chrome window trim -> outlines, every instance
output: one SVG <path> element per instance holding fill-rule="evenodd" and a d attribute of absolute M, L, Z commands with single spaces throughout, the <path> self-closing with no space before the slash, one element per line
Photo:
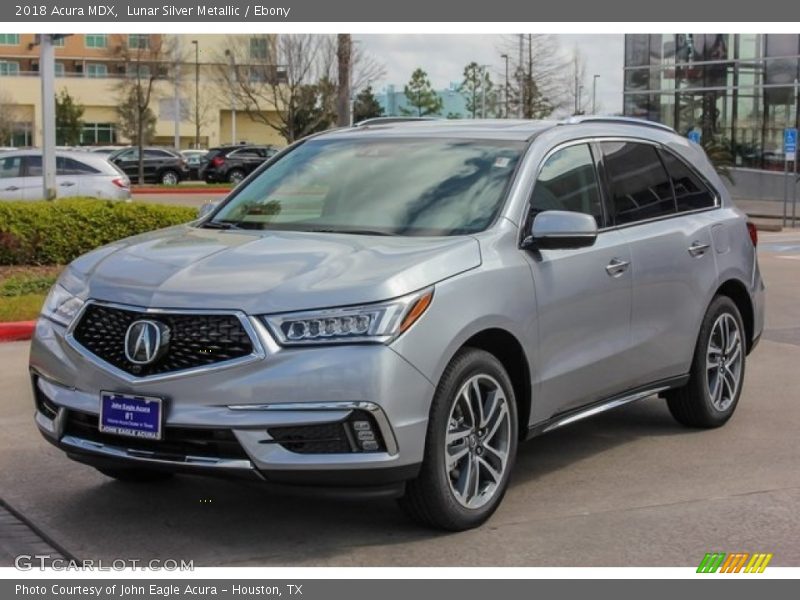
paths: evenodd
<path fill-rule="evenodd" d="M 89 299 L 84 304 L 65 332 L 65 339 L 69 346 L 87 360 L 96 366 L 129 383 L 159 381 L 203 374 L 213 371 L 251 363 L 255 361 L 264 359 L 266 355 L 262 338 L 253 326 L 248 316 L 241 311 L 231 310 L 199 309 L 175 309 L 144 307 L 135 306 Z M 74 331 L 88 307 L 94 305 L 101 306 L 145 314 L 156 315 L 210 315 L 233 316 L 237 318 L 250 339 L 253 349 L 249 355 L 208 365 L 142 377 L 134 376 L 114 366 L 93 353 L 78 342 L 74 336 Z"/>
<path fill-rule="evenodd" d="M 387 452 L 391 457 L 398 454 L 398 445 L 388 419 L 382 408 L 375 403 L 366 401 L 332 401 L 330 402 L 315 402 L 309 403 L 298 402 L 266 404 L 239 404 L 226 406 L 231 410 L 238 411 L 311 411 L 362 410 L 370 412 L 375 419 L 385 442 Z"/>
<path fill-rule="evenodd" d="M 576 138 L 558 143 L 547 151 L 537 167 L 535 177 L 526 202 L 521 222 L 525 224 L 530 207 L 530 201 L 532 197 L 534 188 L 544 165 L 553 154 L 567 147 L 582 144 L 590 145 L 595 143 L 608 142 L 627 142 L 647 144 L 656 147 L 659 151 L 668 152 L 682 162 L 698 177 L 714 196 L 714 206 L 669 214 L 631 222 L 619 225 L 614 225 L 598 228 L 598 235 L 603 233 L 684 216 L 717 210 L 722 208 L 722 198 L 716 187 L 711 184 L 706 177 L 693 167 L 682 157 L 673 151 L 665 144 L 654 140 L 628 135 L 622 135 L 604 136 L 593 135 Z M 520 227 L 520 238 L 518 242 L 520 246 L 525 235 L 524 227 Z M 597 182 L 603 196 L 603 183 L 598 180 Z M 603 202 L 610 202 L 607 198 L 603 197 Z"/>

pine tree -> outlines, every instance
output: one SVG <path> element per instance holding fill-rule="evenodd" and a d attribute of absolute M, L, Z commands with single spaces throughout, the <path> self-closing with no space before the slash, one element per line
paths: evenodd
<path fill-rule="evenodd" d="M 353 122 L 357 123 L 366 119 L 381 117 L 384 113 L 383 109 L 375 95 L 371 86 L 366 86 L 356 97 L 354 107 L 354 113 Z"/>
<path fill-rule="evenodd" d="M 492 89 L 493 85 L 488 75 L 483 68 L 474 61 L 465 66 L 463 74 L 464 78 L 458 89 L 460 93 L 464 96 L 466 103 L 466 109 L 469 116 L 474 119 L 478 117 L 490 117 L 493 111 L 492 109 L 496 101 L 495 95 Z"/>
<path fill-rule="evenodd" d="M 75 103 L 73 99 L 66 89 L 62 89 L 60 93 L 56 95 L 55 101 L 56 137 L 56 145 L 75 146 L 80 144 L 83 125 L 82 118 L 85 110 L 82 105 Z"/>
<path fill-rule="evenodd" d="M 412 74 L 410 81 L 404 88 L 404 93 L 411 108 L 402 108 L 401 111 L 404 115 L 416 116 L 421 117 L 433 115 L 439 115 L 443 108 L 443 101 L 433 89 L 430 81 L 426 72 L 418 67 Z"/>

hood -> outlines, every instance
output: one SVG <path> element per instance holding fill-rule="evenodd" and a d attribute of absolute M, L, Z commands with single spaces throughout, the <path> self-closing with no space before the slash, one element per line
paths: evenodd
<path fill-rule="evenodd" d="M 480 265 L 479 243 L 473 237 L 398 237 L 280 231 L 251 232 L 223 231 L 181 226 L 132 238 L 95 250 L 72 263 L 70 273 L 87 287 L 87 298 L 146 307 L 175 308 L 239 309 L 251 314 L 273 313 L 383 301 L 415 291 Z"/>

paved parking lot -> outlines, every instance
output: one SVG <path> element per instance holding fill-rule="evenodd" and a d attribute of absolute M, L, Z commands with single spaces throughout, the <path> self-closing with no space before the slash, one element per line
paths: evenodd
<path fill-rule="evenodd" d="M 500 510 L 482 529 L 458 534 L 440 534 L 409 523 L 390 501 L 359 502 L 273 494 L 257 486 L 183 476 L 165 484 L 130 486 L 111 481 L 87 467 L 72 462 L 41 439 L 34 426 L 26 371 L 27 343 L 0 344 L 0 497 L 66 551 L 80 558 L 192 558 L 197 566 L 287 565 L 344 566 L 520 565 L 525 566 L 686 566 L 698 564 L 706 551 L 773 552 L 772 565 L 800 566 L 800 435 L 800 233 L 761 235 L 761 262 L 768 288 L 768 320 L 764 339 L 748 361 L 746 383 L 737 414 L 724 429 L 702 432 L 683 429 L 672 420 L 662 402 L 653 398 L 543 436 L 522 446 L 511 488 Z"/>

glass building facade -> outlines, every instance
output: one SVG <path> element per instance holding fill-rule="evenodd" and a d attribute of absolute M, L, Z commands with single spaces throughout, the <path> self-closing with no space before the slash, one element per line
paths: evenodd
<path fill-rule="evenodd" d="M 774 170 L 784 170 L 783 128 L 798 126 L 797 80 L 800 75 L 800 34 L 632 34 L 625 37 L 624 114 L 664 123 L 674 128 L 682 135 L 699 134 L 702 140 L 729 151 L 734 165 L 738 167 Z"/>

